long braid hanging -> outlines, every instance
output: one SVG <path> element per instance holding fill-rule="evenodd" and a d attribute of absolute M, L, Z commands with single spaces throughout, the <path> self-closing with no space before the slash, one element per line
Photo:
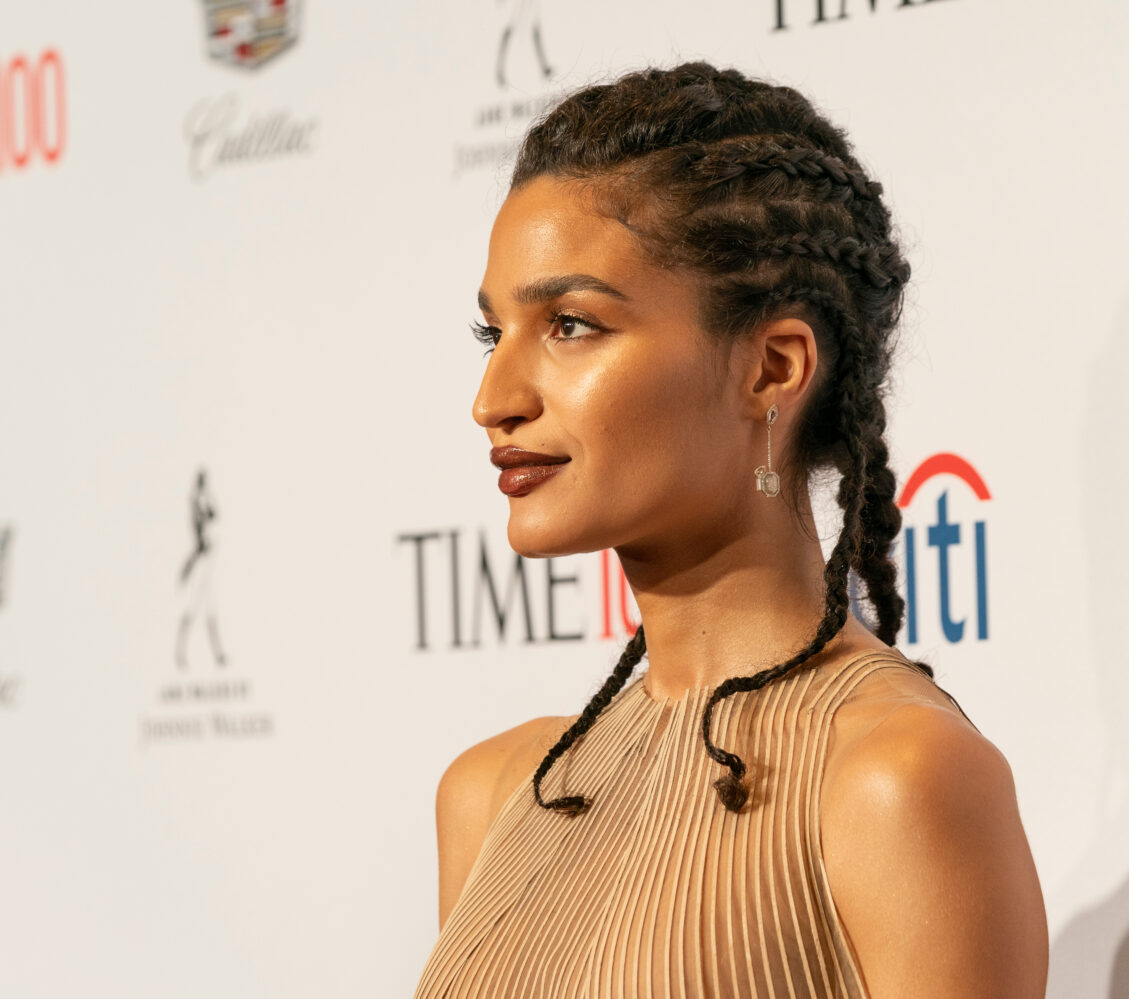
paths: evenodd
<path fill-rule="evenodd" d="M 577 740 L 589 730 L 599 714 L 623 687 L 642 658 L 646 650 L 644 631 L 641 625 L 627 644 L 614 670 L 574 723 L 563 734 L 541 762 L 533 777 L 533 788 L 537 802 L 544 808 L 571 815 L 579 814 L 587 809 L 592 803 L 591 799 L 581 795 L 565 796 L 546 801 L 542 797 L 541 784 L 556 760 Z"/>
<path fill-rule="evenodd" d="M 881 400 L 875 402 L 876 424 L 872 440 L 868 479 L 862 514 L 863 535 L 867 540 L 862 547 L 856 570 L 866 587 L 868 597 L 878 616 L 875 635 L 888 645 L 894 645 L 904 614 L 905 600 L 896 590 L 896 570 L 888 555 L 892 543 L 900 534 L 902 517 L 895 502 L 896 480 L 888 464 L 889 451 L 884 439 L 885 413 Z"/>
<path fill-rule="evenodd" d="M 740 757 L 717 746 L 713 741 L 711 732 L 713 712 L 716 705 L 733 694 L 758 690 L 809 662 L 837 635 L 846 622 L 849 610 L 848 573 L 857 560 L 860 541 L 865 490 L 868 474 L 868 455 L 861 436 L 844 433 L 849 459 L 840 483 L 838 498 L 843 510 L 843 527 L 824 569 L 825 611 L 813 637 L 805 647 L 785 662 L 747 677 L 732 677 L 722 682 L 711 694 L 703 714 L 702 733 L 707 753 L 730 772 L 712 782 L 720 800 L 729 811 L 738 812 L 748 800 L 750 789 L 746 764 Z M 775 292 L 773 298 L 785 301 L 806 302 L 837 314 L 843 333 L 843 342 L 838 365 L 838 381 L 843 391 L 842 421 L 853 426 L 856 409 L 854 397 L 859 359 L 857 353 L 858 327 L 834 297 L 817 288 L 799 288 Z"/>

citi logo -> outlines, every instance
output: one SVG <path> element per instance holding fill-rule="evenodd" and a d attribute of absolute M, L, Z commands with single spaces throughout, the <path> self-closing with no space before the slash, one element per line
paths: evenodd
<path fill-rule="evenodd" d="M 896 503 L 904 517 L 903 546 L 907 640 L 910 645 L 939 634 L 949 643 L 957 643 L 973 637 L 980 642 L 989 638 L 989 615 L 987 525 L 980 505 L 992 498 L 984 479 L 968 461 L 953 453 L 938 453 L 924 460 L 910 476 Z"/>

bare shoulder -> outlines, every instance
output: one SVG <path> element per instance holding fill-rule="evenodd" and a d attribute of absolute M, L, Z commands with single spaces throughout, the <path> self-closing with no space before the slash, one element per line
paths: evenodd
<path fill-rule="evenodd" d="M 1020 818 L 1010 766 L 996 747 L 975 729 L 927 678 L 901 670 L 880 671 L 862 682 L 858 696 L 843 706 L 835 721 L 823 787 L 821 831 L 825 864 L 836 906 L 855 949 L 872 998 L 942 996 L 1028 999 L 1044 994 L 1047 962 L 1047 929 L 1040 887 Z"/>
<path fill-rule="evenodd" d="M 467 749 L 448 766 L 439 783 L 436 798 L 436 821 L 439 857 L 439 918 L 441 927 L 456 902 L 489 828 L 501 807 L 522 781 L 527 779 L 548 750 L 574 719 L 559 717 L 537 718 L 491 737 Z"/>
<path fill-rule="evenodd" d="M 572 720 L 571 718 L 543 717 L 529 721 L 491 737 L 469 748 L 456 757 L 443 774 L 437 790 L 437 808 L 445 817 L 468 821 L 484 821 L 483 834 L 501 806 L 522 779 L 526 778 Z"/>
<path fill-rule="evenodd" d="M 844 706 L 836 717 L 825 777 L 822 804 L 825 829 L 837 827 L 836 823 L 862 805 L 885 812 L 897 809 L 923 808 L 919 820 L 954 818 L 952 810 L 994 813 L 1006 811 L 1015 798 L 1011 770 L 1002 753 L 953 707 L 934 700 L 908 700 L 883 692 L 883 696 L 859 699 Z"/>

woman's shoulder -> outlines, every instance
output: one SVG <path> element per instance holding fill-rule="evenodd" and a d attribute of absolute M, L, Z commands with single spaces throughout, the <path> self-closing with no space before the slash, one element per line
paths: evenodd
<path fill-rule="evenodd" d="M 932 707 L 960 719 L 970 731 L 977 731 L 954 698 L 948 693 L 920 666 L 896 649 L 884 645 L 876 648 L 867 648 L 848 659 L 844 671 L 852 674 L 843 698 L 835 711 L 835 725 L 840 731 L 840 738 L 861 737 L 902 709 L 914 706 L 922 708 Z"/>
<path fill-rule="evenodd" d="M 463 811 L 475 810 L 492 819 L 500 806 L 510 796 L 522 779 L 527 778 L 574 718 L 550 716 L 535 718 L 492 736 L 464 750 L 448 766 L 439 783 L 437 803 Z"/>
<path fill-rule="evenodd" d="M 1011 788 L 1011 771 L 1004 756 L 970 721 L 953 698 L 920 669 L 894 649 L 882 649 L 860 657 L 864 666 L 834 713 L 824 774 L 823 795 L 825 817 L 833 817 L 839 807 L 850 812 L 861 799 L 879 795 L 889 807 L 900 794 L 919 801 L 923 794 L 938 806 L 949 793 L 967 797 L 981 792 L 996 795 L 1004 787 Z"/>
<path fill-rule="evenodd" d="M 436 794 L 436 823 L 439 858 L 440 926 L 454 905 L 492 824 L 502 806 L 524 780 L 528 779 L 540 761 L 575 718 L 541 716 L 490 737 L 470 747 L 454 759 L 441 777 Z"/>
<path fill-rule="evenodd" d="M 822 790 L 820 830 L 825 867 L 836 905 L 860 958 L 875 995 L 917 995 L 905 983 L 932 980 L 938 995 L 969 973 L 984 985 L 983 995 L 1032 995 L 1046 963 L 1046 929 L 1039 885 L 1021 823 L 1011 770 L 1003 755 L 930 678 L 907 663 L 905 668 L 876 669 L 864 674 L 835 714 Z M 902 928 L 896 947 L 889 936 L 892 925 Z"/>
<path fill-rule="evenodd" d="M 1001 785 L 1011 786 L 1011 771 L 1002 753 L 967 718 L 953 699 L 925 674 L 908 665 L 904 668 L 878 669 L 865 675 L 853 688 L 834 714 L 824 780 L 825 808 L 843 798 L 849 801 L 875 793 L 878 786 L 887 801 L 896 789 L 916 796 L 925 791 L 932 797 L 959 794 L 966 797 L 980 790 L 998 791 Z"/>

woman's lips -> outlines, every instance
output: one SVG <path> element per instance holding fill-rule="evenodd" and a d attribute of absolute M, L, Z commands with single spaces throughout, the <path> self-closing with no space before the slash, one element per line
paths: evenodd
<path fill-rule="evenodd" d="M 491 449 L 490 462 L 501 470 L 498 482 L 499 489 L 508 496 L 513 497 L 525 495 L 538 485 L 555 475 L 570 458 L 527 451 L 514 447 L 496 447 Z"/>

